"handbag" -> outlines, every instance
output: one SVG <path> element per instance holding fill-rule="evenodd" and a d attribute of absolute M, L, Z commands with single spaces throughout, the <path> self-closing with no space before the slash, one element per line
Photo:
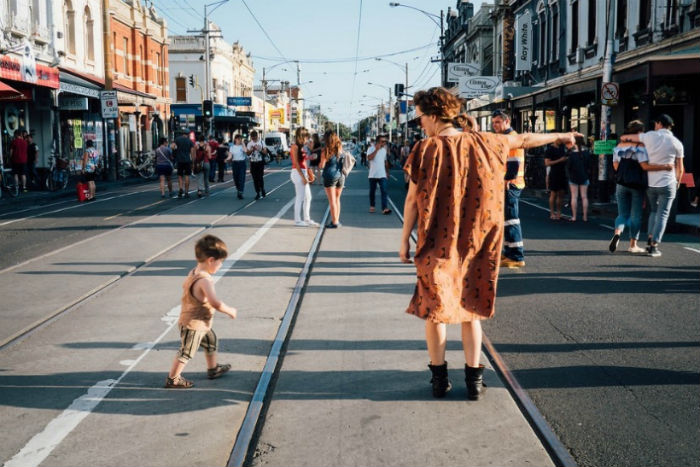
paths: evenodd
<path fill-rule="evenodd" d="M 343 175 L 347 177 L 353 168 L 356 162 L 355 158 L 352 155 L 348 153 L 343 153 L 342 162 L 342 167 L 341 171 Z"/>
<path fill-rule="evenodd" d="M 647 174 L 636 159 L 624 157 L 620 159 L 617 170 L 615 173 L 615 182 L 620 185 L 630 188 L 637 189 L 644 189 L 648 186 Z"/>

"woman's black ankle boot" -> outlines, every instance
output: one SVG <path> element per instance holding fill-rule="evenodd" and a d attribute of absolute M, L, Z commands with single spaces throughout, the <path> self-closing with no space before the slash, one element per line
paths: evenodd
<path fill-rule="evenodd" d="M 479 399 L 481 394 L 484 392 L 486 386 L 483 383 L 483 377 L 484 365 L 480 365 L 476 368 L 469 367 L 468 365 L 465 365 L 465 378 L 467 389 L 467 399 L 475 401 Z"/>
<path fill-rule="evenodd" d="M 432 378 L 430 382 L 432 383 L 433 395 L 434 398 L 444 398 L 446 394 L 451 388 L 451 384 L 448 378 L 447 365 L 446 361 L 443 365 L 428 365 L 432 373 Z"/>

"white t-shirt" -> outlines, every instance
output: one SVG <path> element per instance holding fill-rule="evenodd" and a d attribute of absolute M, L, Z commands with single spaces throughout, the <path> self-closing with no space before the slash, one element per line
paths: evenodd
<path fill-rule="evenodd" d="M 262 152 L 261 152 L 263 148 L 262 144 L 259 140 L 255 142 L 251 140 L 246 147 L 249 152 L 252 148 L 254 151 L 249 155 L 251 162 L 258 162 L 262 161 Z"/>
<path fill-rule="evenodd" d="M 385 146 L 380 149 L 377 152 L 374 156 L 373 159 L 369 160 L 369 173 L 368 178 L 385 178 L 387 177 L 385 165 L 387 151 Z M 375 146 L 373 144 L 367 151 L 368 156 L 372 154 L 375 150 Z"/>
<path fill-rule="evenodd" d="M 230 151 L 232 154 L 232 160 L 235 161 L 245 161 L 247 156 L 243 145 L 239 145 L 233 145 L 230 147 Z"/>
<path fill-rule="evenodd" d="M 674 136 L 670 130 L 664 128 L 659 130 L 639 134 L 640 141 L 645 145 L 648 155 L 650 164 L 675 164 L 676 158 L 684 158 L 684 149 L 682 143 Z M 675 167 L 672 171 L 647 171 L 648 181 L 648 186 L 653 187 L 665 187 L 676 183 Z"/>

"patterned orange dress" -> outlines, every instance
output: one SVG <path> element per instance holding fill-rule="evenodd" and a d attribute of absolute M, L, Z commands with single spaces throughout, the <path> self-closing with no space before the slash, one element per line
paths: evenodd
<path fill-rule="evenodd" d="M 406 312 L 436 323 L 459 323 L 490 318 L 494 315 L 496 291 L 504 226 L 504 185 L 505 165 L 509 148 L 505 137 L 497 134 L 468 132 L 450 136 L 438 136 L 427 138 L 415 146 L 403 168 L 417 188 L 417 242 L 414 260 L 417 272 L 417 283 L 413 297 Z"/>

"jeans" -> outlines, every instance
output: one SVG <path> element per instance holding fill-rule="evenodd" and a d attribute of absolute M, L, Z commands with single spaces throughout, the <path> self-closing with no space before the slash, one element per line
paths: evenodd
<path fill-rule="evenodd" d="M 226 165 L 225 161 L 221 160 L 217 160 L 216 162 L 218 171 L 218 181 L 223 183 L 225 174 L 226 169 Z"/>
<path fill-rule="evenodd" d="M 508 258 L 515 261 L 524 261 L 524 253 L 522 232 L 519 217 L 519 200 L 522 190 L 514 187 L 514 185 L 509 185 L 505 193 L 504 251 L 504 255 Z"/>
<path fill-rule="evenodd" d="M 370 178 L 369 181 L 370 182 L 369 195 L 370 206 L 373 207 L 375 206 L 375 195 L 377 184 L 378 184 L 380 189 L 381 197 L 382 210 L 388 209 L 387 178 Z"/>
<path fill-rule="evenodd" d="M 209 194 L 209 180 L 210 162 L 203 162 L 202 167 L 202 171 L 198 174 L 196 174 L 197 186 L 197 191 L 203 191 L 207 194 Z"/>
<path fill-rule="evenodd" d="M 296 169 L 292 169 L 290 176 L 295 188 L 295 193 L 294 218 L 295 222 L 310 221 L 310 216 L 311 192 L 309 184 L 304 184 L 301 177 Z M 305 174 L 307 169 L 302 169 Z"/>
<path fill-rule="evenodd" d="M 620 235 L 624 230 L 625 226 L 629 227 L 630 239 L 638 240 L 641 228 L 644 190 L 631 188 L 621 185 L 617 185 L 616 190 L 616 196 L 618 207 L 618 215 L 615 220 L 615 229 L 620 231 Z"/>
<path fill-rule="evenodd" d="M 246 160 L 241 160 L 232 162 L 233 172 L 233 177 L 236 188 L 239 194 L 243 194 L 244 190 L 245 181 L 246 175 Z"/>
<path fill-rule="evenodd" d="M 263 175 L 264 177 L 264 162 L 260 161 L 261 162 L 250 162 L 250 171 L 256 193 L 261 195 L 265 193 Z"/>
<path fill-rule="evenodd" d="M 672 204 L 676 194 L 676 188 L 675 183 L 664 187 L 647 187 L 647 195 L 649 202 L 650 210 L 647 233 L 652 239 L 652 244 L 656 244 L 660 243 L 665 230 L 667 221 L 670 213 Z"/>

